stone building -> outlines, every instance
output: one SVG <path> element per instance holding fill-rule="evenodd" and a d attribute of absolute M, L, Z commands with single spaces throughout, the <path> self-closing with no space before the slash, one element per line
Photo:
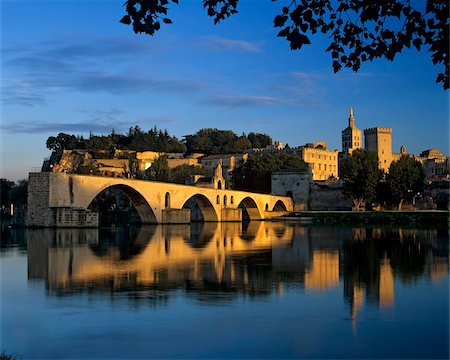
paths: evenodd
<path fill-rule="evenodd" d="M 338 150 L 328 150 L 325 142 L 320 141 L 315 143 L 309 144 L 299 147 L 297 152 L 300 156 L 310 167 L 312 174 L 312 180 L 327 180 L 330 178 L 338 178 Z"/>
<path fill-rule="evenodd" d="M 350 112 L 348 120 L 348 127 L 342 131 L 342 151 L 345 156 L 351 154 L 353 150 L 362 148 L 362 131 L 358 129 L 355 125 L 355 120 L 352 107 L 350 107 Z"/>
<path fill-rule="evenodd" d="M 426 178 L 430 179 L 433 178 L 437 178 L 448 177 L 449 173 L 450 157 L 445 155 L 440 151 L 436 149 L 430 149 L 422 152 L 417 159 L 422 162 L 426 174 Z"/>
<path fill-rule="evenodd" d="M 273 172 L 271 176 L 271 193 L 276 195 L 292 197 L 294 202 L 294 210 L 298 211 L 307 209 L 307 205 L 309 197 L 309 188 L 311 180 L 311 174 L 308 172 Z"/>
<path fill-rule="evenodd" d="M 294 205 L 294 211 L 314 210 L 321 211 L 332 211 L 351 210 L 351 200 L 347 199 L 342 190 L 342 186 L 341 182 L 336 180 L 330 181 L 313 182 L 311 176 L 311 172 L 273 172 L 271 178 L 272 187 L 271 190 L 272 195 L 287 196 L 292 197 Z"/>
<path fill-rule="evenodd" d="M 220 161 L 214 169 L 214 174 L 212 177 L 208 177 L 201 175 L 194 175 L 190 176 L 185 183 L 187 185 L 192 185 L 200 187 L 218 189 L 226 189 L 227 181 L 224 177 L 223 174 L 222 162 Z"/>
<path fill-rule="evenodd" d="M 210 171 L 215 171 L 216 167 L 220 164 L 223 172 L 223 177 L 228 181 L 230 181 L 231 172 L 237 167 L 246 162 L 248 158 L 249 154 L 245 153 L 246 154 L 228 154 L 214 155 L 206 156 L 200 159 L 200 163 L 204 166 L 203 167 Z"/>
<path fill-rule="evenodd" d="M 370 151 L 374 151 L 377 153 L 379 164 L 379 168 L 387 173 L 393 158 L 392 153 L 392 128 L 375 127 L 364 130 L 365 144 L 365 149 Z"/>
<path fill-rule="evenodd" d="M 167 163 L 169 168 L 172 169 L 178 166 L 184 166 L 182 165 L 193 166 L 201 166 L 199 159 L 200 157 L 204 156 L 204 154 L 200 154 L 194 153 L 195 154 L 177 153 L 168 153 L 167 156 Z"/>

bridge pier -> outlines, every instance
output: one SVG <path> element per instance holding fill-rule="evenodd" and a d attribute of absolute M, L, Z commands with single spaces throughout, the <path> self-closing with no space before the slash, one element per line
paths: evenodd
<path fill-rule="evenodd" d="M 184 209 L 178 209 L 169 208 L 165 209 L 162 209 L 162 214 L 161 223 L 164 224 L 189 224 L 190 222 L 190 210 L 188 209 L 182 208 Z"/>
<path fill-rule="evenodd" d="M 223 208 L 221 211 L 221 221 L 224 222 L 242 222 L 242 209 L 238 208 L 234 209 L 235 208 Z"/>

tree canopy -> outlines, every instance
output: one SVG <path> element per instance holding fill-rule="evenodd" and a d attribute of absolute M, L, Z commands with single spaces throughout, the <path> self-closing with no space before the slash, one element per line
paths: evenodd
<path fill-rule="evenodd" d="M 12 203 L 16 205 L 26 205 L 27 203 L 28 184 L 28 180 L 24 179 L 20 180 L 16 183 L 8 180 L 4 178 L 0 178 L 0 204 L 2 208 L 7 207 Z"/>
<path fill-rule="evenodd" d="M 419 193 L 423 191 L 424 187 L 425 172 L 421 163 L 411 156 L 403 155 L 396 161 L 392 162 L 389 168 L 389 172 L 386 177 L 386 181 L 388 186 L 389 192 L 392 197 L 392 200 L 396 201 L 398 205 L 398 210 L 401 210 L 403 201 L 407 199 L 411 199 Z"/>
<path fill-rule="evenodd" d="M 272 144 L 272 139 L 269 135 L 251 132 L 247 137 L 244 133 L 238 137 L 232 130 L 223 130 L 208 128 L 204 128 L 191 135 L 186 135 L 183 140 L 188 152 L 193 153 L 217 154 L 238 153 L 250 148 L 260 148 L 270 144 Z"/>
<path fill-rule="evenodd" d="M 379 183 L 384 173 L 378 167 L 378 160 L 376 152 L 363 150 L 355 150 L 349 157 L 342 160 L 340 164 L 340 178 L 343 180 L 345 193 L 352 199 L 353 205 L 356 210 L 360 210 L 363 204 L 373 202 L 377 197 L 377 192 Z"/>
<path fill-rule="evenodd" d="M 155 127 L 147 131 L 142 130 L 138 125 L 130 128 L 127 135 L 119 134 L 112 130 L 111 135 L 96 135 L 90 134 L 89 139 L 84 139 L 83 136 L 76 136 L 71 134 L 59 133 L 56 137 L 50 136 L 47 140 L 46 145 L 48 149 L 55 151 L 80 149 L 97 150 L 122 149 L 141 151 L 172 152 L 185 152 L 186 148 L 184 144 L 174 136 L 169 135 L 168 130 L 159 130 Z"/>
<path fill-rule="evenodd" d="M 208 128 L 202 129 L 191 135 L 186 135 L 182 142 L 176 137 L 169 134 L 167 130 L 160 130 L 155 127 L 147 131 L 142 130 L 138 125 L 130 128 L 126 135 L 116 133 L 113 129 L 110 135 L 96 135 L 90 134 L 89 138 L 85 138 L 80 135 L 77 136 L 72 134 L 60 133 L 56 136 L 51 136 L 47 139 L 46 144 L 47 148 L 55 152 L 62 153 L 62 150 L 73 150 L 77 149 L 96 150 L 106 150 L 121 149 L 141 151 L 170 152 L 177 153 L 186 152 L 195 153 L 216 154 L 239 153 L 251 148 L 263 148 L 273 143 L 270 135 L 252 132 L 247 135 L 243 134 L 238 137 L 232 130 L 221 130 Z"/>
<path fill-rule="evenodd" d="M 343 67 L 358 71 L 362 62 L 371 61 L 377 58 L 384 58 L 391 61 L 405 48 L 413 46 L 419 51 L 424 48 L 431 53 L 432 63 L 444 65 L 444 70 L 438 73 L 436 83 L 442 83 L 444 89 L 449 89 L 449 21 L 448 0 L 428 0 L 424 2 L 416 2 L 423 7 L 414 7 L 409 0 L 342 0 L 338 1 L 324 0 L 277 0 L 282 4 L 280 13 L 274 17 L 273 27 L 279 28 L 278 37 L 286 38 L 292 50 L 299 50 L 305 45 L 311 44 L 311 37 L 317 33 L 325 34 L 331 41 L 326 51 L 330 52 L 334 72 L 338 72 Z M 152 35 L 160 29 L 162 23 L 171 25 L 172 21 L 168 16 L 170 0 L 128 0 L 124 4 L 126 13 L 119 22 L 128 25 L 132 25 L 134 32 Z M 207 10 L 207 15 L 213 18 L 215 24 L 237 13 L 239 0 L 203 0 L 203 7 Z M 178 4 L 179 0 L 171 0 L 172 4 Z"/>
<path fill-rule="evenodd" d="M 242 165 L 237 167 L 232 173 L 232 189 L 239 190 L 266 193 L 270 193 L 271 189 L 271 176 L 272 172 L 281 171 L 307 171 L 308 166 L 301 158 L 294 154 L 278 153 L 273 154 L 255 155 L 249 156 L 248 160 Z"/>

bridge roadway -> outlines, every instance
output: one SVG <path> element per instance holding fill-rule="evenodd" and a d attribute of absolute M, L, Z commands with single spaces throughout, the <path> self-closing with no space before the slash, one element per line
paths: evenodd
<path fill-rule="evenodd" d="M 92 226 L 98 226 L 98 220 L 90 210 L 94 200 L 106 189 L 119 189 L 132 201 L 143 223 L 188 223 L 192 221 L 214 222 L 252 220 L 262 220 L 274 217 L 293 209 L 292 199 L 288 197 L 223 189 L 217 189 L 142 180 L 61 173 L 29 173 L 29 192 L 27 222 L 28 226 L 60 227 L 71 226 L 77 227 Z"/>

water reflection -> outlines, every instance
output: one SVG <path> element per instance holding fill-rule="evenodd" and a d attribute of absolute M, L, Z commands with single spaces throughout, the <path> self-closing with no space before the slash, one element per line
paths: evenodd
<path fill-rule="evenodd" d="M 294 226 L 278 223 L 255 222 L 243 225 L 239 223 L 213 223 L 132 228 L 120 228 L 109 230 L 84 229 L 30 230 L 26 232 L 28 252 L 28 280 L 43 279 L 49 295 L 68 295 L 81 292 L 106 293 L 111 296 L 126 295 L 133 299 L 168 300 L 172 290 L 182 289 L 199 300 L 213 301 L 231 299 L 239 294 L 251 296 L 282 295 L 285 290 L 326 291 L 338 288 L 342 282 L 343 295 L 353 320 L 364 302 L 382 307 L 393 307 L 395 303 L 395 282 L 409 283 L 425 276 L 436 282 L 448 275 L 449 263 L 448 230 L 326 227 L 312 227 Z"/>

